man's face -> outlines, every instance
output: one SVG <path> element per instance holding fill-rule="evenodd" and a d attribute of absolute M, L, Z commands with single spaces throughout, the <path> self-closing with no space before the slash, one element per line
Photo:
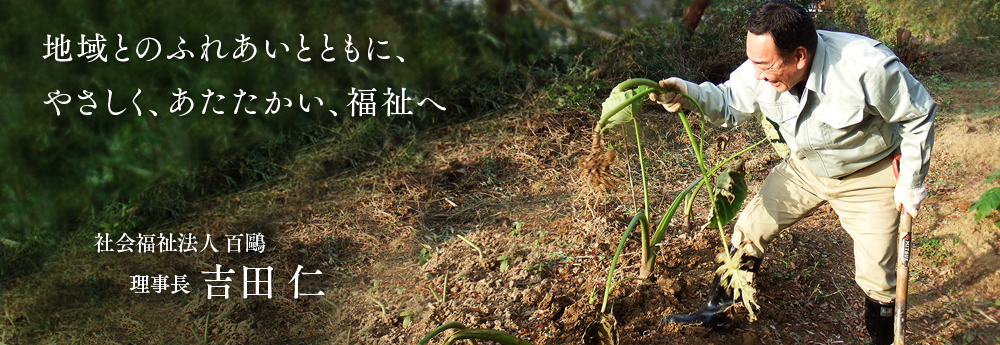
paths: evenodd
<path fill-rule="evenodd" d="M 768 33 L 758 35 L 748 32 L 746 43 L 746 51 L 748 59 L 755 65 L 755 78 L 767 82 L 779 92 L 784 92 L 806 79 L 811 59 L 804 47 L 798 47 L 789 59 L 784 60 L 775 45 L 772 36 Z"/>

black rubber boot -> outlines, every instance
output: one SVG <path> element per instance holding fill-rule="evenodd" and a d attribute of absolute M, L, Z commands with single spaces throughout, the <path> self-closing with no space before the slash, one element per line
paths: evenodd
<path fill-rule="evenodd" d="M 673 314 L 663 317 L 663 322 L 670 323 L 675 323 L 687 325 L 698 325 L 714 329 L 727 328 L 731 325 L 731 320 L 726 312 L 734 303 L 734 299 L 732 293 L 720 285 L 720 277 L 717 275 L 710 286 L 710 290 L 707 301 L 697 310 L 690 314 Z M 757 258 L 748 256 L 744 256 L 742 262 L 742 268 L 754 273 L 758 270 L 761 260 Z"/>
<path fill-rule="evenodd" d="M 872 339 L 872 345 L 891 345 L 894 341 L 894 320 L 895 302 L 889 302 L 889 303 L 877 301 L 866 296 L 865 307 L 865 324 L 868 332 Z"/>

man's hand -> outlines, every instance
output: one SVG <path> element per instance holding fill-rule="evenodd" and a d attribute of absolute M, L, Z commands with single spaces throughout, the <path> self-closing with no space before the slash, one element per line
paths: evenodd
<path fill-rule="evenodd" d="M 897 184 L 894 190 L 894 197 L 897 209 L 901 204 L 904 208 L 905 212 L 909 214 L 913 217 L 917 217 L 920 203 L 925 199 L 927 195 L 926 184 L 922 184 L 918 188 L 913 188 Z"/>
<path fill-rule="evenodd" d="M 653 92 L 649 94 L 650 100 L 662 105 L 669 112 L 676 112 L 681 108 L 690 109 L 694 106 L 688 99 L 679 93 L 671 92 L 663 93 Z M 659 86 L 664 89 L 669 90 L 674 90 L 687 94 L 687 85 L 685 81 L 679 78 L 673 77 L 671 78 L 659 81 Z"/>

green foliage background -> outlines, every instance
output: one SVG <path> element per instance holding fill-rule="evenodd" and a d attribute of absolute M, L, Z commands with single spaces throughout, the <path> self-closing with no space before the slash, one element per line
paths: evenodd
<path fill-rule="evenodd" d="M 836 17 L 843 21 L 853 21 L 858 31 L 885 42 L 895 42 L 896 28 L 904 28 L 912 31 L 914 37 L 923 40 L 930 39 L 937 42 L 959 41 L 965 43 L 979 43 L 996 47 L 1000 45 L 1000 0 L 980 0 L 954 1 L 940 0 L 920 1 L 898 0 L 838 0 L 836 4 Z"/>
<path fill-rule="evenodd" d="M 545 46 L 544 32 L 530 30 L 530 19 L 510 17 L 500 31 L 489 28 L 480 9 L 433 0 L 321 1 L 172 1 L 166 2 L 69 0 L 65 1 L 0 1 L 0 68 L 5 72 L 0 81 L 0 230 L 0 235 L 20 241 L 52 231 L 69 231 L 81 216 L 104 211 L 107 204 L 122 209 L 122 203 L 155 181 L 180 174 L 218 182 L 201 185 L 224 190 L 270 178 L 279 171 L 271 164 L 256 164 L 252 156 L 272 156 L 283 148 L 298 147 L 329 138 L 346 126 L 362 127 L 362 132 L 389 125 L 407 129 L 456 120 L 466 115 L 475 98 L 457 93 L 457 86 L 473 75 L 504 67 Z M 349 118 L 350 88 L 379 90 L 376 99 L 380 105 L 386 88 L 406 88 L 415 116 L 391 118 Z M 44 59 L 47 35 L 65 35 L 74 42 L 70 50 L 76 56 L 80 34 L 91 40 L 96 32 L 106 37 L 108 62 L 88 62 L 77 55 L 70 63 Z M 164 47 L 158 58 L 149 62 L 136 56 L 136 44 L 145 37 L 156 38 Z M 256 58 L 248 62 L 231 58 L 241 34 L 248 36 L 257 48 Z M 182 118 L 168 110 L 180 88 L 194 101 L 194 110 Z M 226 58 L 217 59 L 213 48 L 208 62 L 199 58 L 206 35 L 221 42 Z M 53 105 L 45 105 L 48 93 L 57 90 L 75 96 L 72 103 L 60 106 L 62 115 L 57 117 Z M 293 106 L 270 115 L 264 114 L 271 92 L 293 100 Z M 92 116 L 81 115 L 78 109 L 86 103 L 76 98 L 84 89 L 93 92 L 98 105 Z M 201 113 L 207 89 L 227 97 L 210 105 L 226 114 Z M 368 38 L 390 42 L 376 47 L 375 53 L 394 57 L 388 60 L 367 61 Z M 343 49 L 348 33 L 361 54 L 357 62 L 348 62 Z M 166 58 L 177 50 L 180 37 L 195 56 L 180 60 Z M 329 35 L 336 62 L 322 62 L 323 35 Z M 222 166 L 220 176 L 197 176 L 196 167 L 206 164 Z M 172 193 L 206 195 L 214 191 L 198 191 L 196 183 L 179 186 Z M 417 107 L 415 102 L 427 96 L 449 109 L 443 112 L 431 107 Z M 238 90 L 258 96 L 253 102 L 244 96 L 240 112 L 233 114 Z M 119 33 L 130 62 L 115 61 Z M 304 38 L 310 63 L 297 60 L 301 34 Z M 310 113 L 298 109 L 298 94 L 313 102 Z M 157 212 L 172 216 L 184 210 L 167 205 Z M 139 88 L 143 91 L 136 101 L 144 113 L 139 117 L 131 101 Z M 108 90 L 113 92 L 110 109 L 126 111 L 115 117 L 108 112 Z M 278 56 L 272 59 L 265 54 L 265 39 Z M 252 116 L 241 111 L 244 107 L 258 112 Z M 322 107 L 312 97 L 324 99 Z M 277 44 L 288 44 L 290 53 Z M 341 114 L 335 118 L 328 110 Z"/>

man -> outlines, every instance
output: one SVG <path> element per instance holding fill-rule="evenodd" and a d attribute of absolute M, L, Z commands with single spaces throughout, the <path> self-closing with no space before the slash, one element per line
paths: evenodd
<path fill-rule="evenodd" d="M 932 145 L 936 105 L 928 93 L 889 49 L 880 42 L 854 34 L 816 30 L 809 14 L 800 6 L 785 0 L 766 1 L 752 11 L 747 26 L 746 50 L 748 59 L 732 73 L 729 80 L 719 85 L 709 83 L 695 84 L 675 77 L 660 81 L 661 88 L 689 93 L 703 108 L 708 121 L 727 128 L 752 119 L 759 110 L 775 125 L 792 152 L 766 178 L 756 196 L 752 199 L 735 224 L 732 239 L 734 246 L 743 246 L 752 257 L 744 261 L 744 268 L 754 272 L 769 244 L 781 231 L 812 212 L 824 202 L 829 202 L 854 242 L 856 281 L 866 295 L 865 323 L 874 344 L 891 344 L 893 340 L 893 321 L 897 235 L 900 204 L 912 217 L 917 215 L 920 202 L 926 197 L 925 179 Z M 665 321 L 719 327 L 729 322 L 725 312 L 733 303 L 731 292 L 721 287 L 717 276 L 707 301 L 698 311 L 686 315 L 676 314 L 665 317 Z M 676 93 L 654 93 L 649 97 L 673 113 L 680 108 L 695 109 L 690 101 Z M 900 154 L 898 180 L 892 171 L 893 155 Z"/>

